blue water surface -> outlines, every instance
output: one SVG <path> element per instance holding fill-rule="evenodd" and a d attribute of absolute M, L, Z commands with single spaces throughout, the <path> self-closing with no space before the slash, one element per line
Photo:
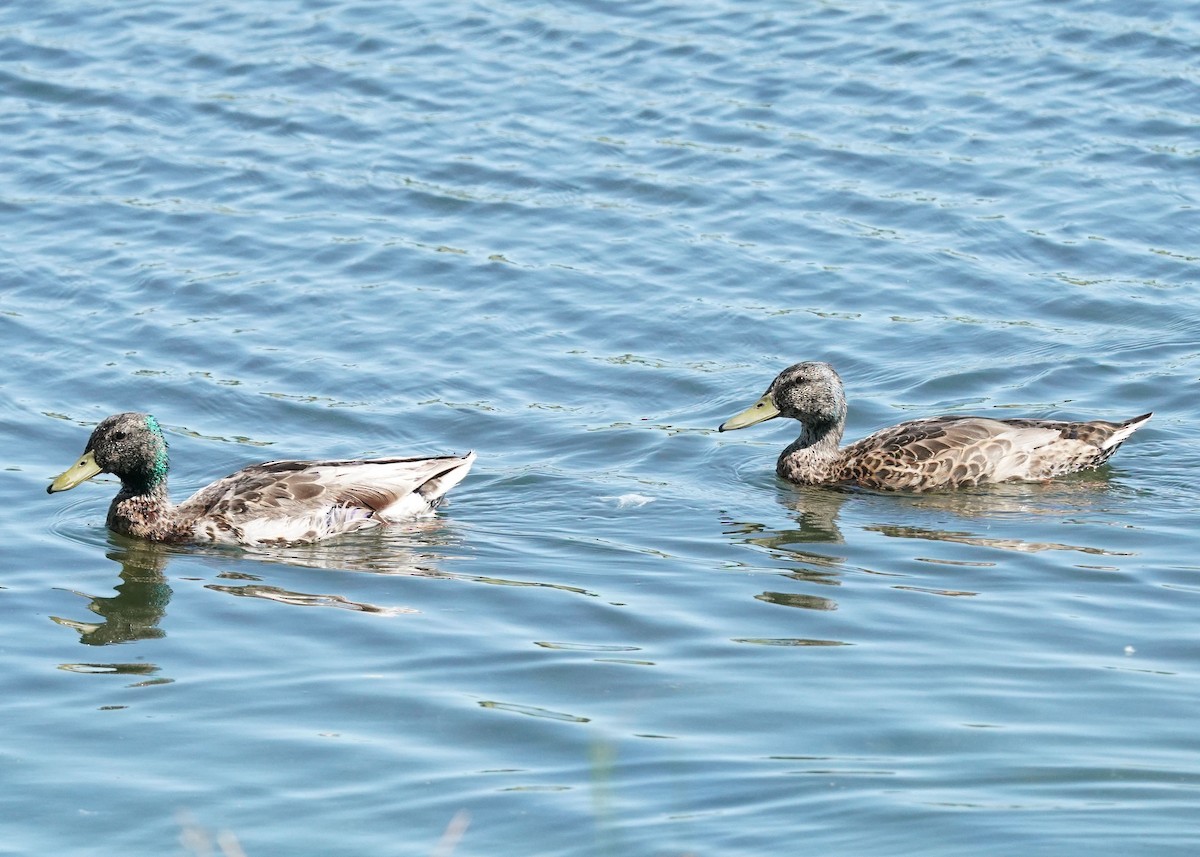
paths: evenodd
<path fill-rule="evenodd" d="M 0 582 L 0 854 L 143 855 L 1192 855 L 1199 846 L 1200 568 L 1196 530 L 1200 351 L 1200 11 L 1185 1 L 764 2 L 637 0 L 357 3 L 346 0 L 14 2 L 0 7 L 0 531 L 6 556 Z M 176 499 L 239 466 L 272 458 L 478 452 L 476 467 L 435 519 L 311 546 L 257 551 L 152 547 L 105 531 L 111 478 L 47 498 L 46 481 L 75 460 L 92 426 L 110 412 L 152 410 L 168 432 Z M 784 485 L 772 462 L 797 429 L 780 421 L 720 436 L 714 426 L 755 400 L 778 370 L 801 359 L 830 360 L 847 380 L 850 439 L 899 420 L 942 413 L 1112 419 L 1156 412 L 1104 471 L 1052 482 L 918 496 Z"/>

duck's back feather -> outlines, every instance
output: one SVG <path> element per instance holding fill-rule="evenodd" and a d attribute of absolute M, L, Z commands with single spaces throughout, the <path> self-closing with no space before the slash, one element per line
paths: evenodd
<path fill-rule="evenodd" d="M 301 542 L 315 541 L 332 535 L 428 515 L 446 493 L 465 477 L 476 456 L 472 453 L 462 457 L 402 458 L 327 461 L 272 461 L 247 467 L 200 490 L 176 509 L 178 517 L 191 520 L 196 540 L 236 543 Z"/>
<path fill-rule="evenodd" d="M 1104 421 L 1078 422 L 1029 419 L 1000 420 L 984 417 L 951 415 L 912 421 L 881 430 L 842 449 L 836 467 L 835 479 L 883 489 L 914 489 L 947 488 L 1013 479 L 1039 480 L 1082 469 L 1097 467 L 1111 457 L 1123 441 L 1151 416 L 1147 414 L 1121 423 Z"/>

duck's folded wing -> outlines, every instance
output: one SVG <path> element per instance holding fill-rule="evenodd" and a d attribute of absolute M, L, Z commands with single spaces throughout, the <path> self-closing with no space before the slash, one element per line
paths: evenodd
<path fill-rule="evenodd" d="M 1038 480 L 1102 465 L 1129 435 L 1149 419 L 1149 414 L 1120 423 L 1104 421 L 1077 422 L 1033 419 L 998 420 L 985 417 L 947 416 L 909 422 L 880 431 L 844 449 L 844 468 L 865 484 L 907 488 L 950 487 L 1013 479 Z"/>
<path fill-rule="evenodd" d="M 219 541 L 254 542 L 297 542 L 318 540 L 327 536 L 429 514 L 447 492 L 465 477 L 476 456 L 472 452 L 465 456 L 318 461 L 274 461 L 250 466 L 202 489 L 179 506 L 179 513 L 193 519 L 199 534 Z"/>
<path fill-rule="evenodd" d="M 1061 439 L 1063 424 L 1046 421 L 1023 421 L 1027 425 L 1015 426 L 1009 422 L 980 417 L 943 416 L 908 422 L 875 433 L 845 448 L 842 456 L 849 474 L 864 484 L 893 488 L 919 488 L 974 484 L 986 480 L 1022 478 L 1036 451 Z"/>

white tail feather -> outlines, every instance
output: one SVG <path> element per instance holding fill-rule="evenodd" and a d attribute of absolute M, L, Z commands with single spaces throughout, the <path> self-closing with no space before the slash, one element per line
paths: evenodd
<path fill-rule="evenodd" d="M 379 511 L 382 518 L 390 522 L 400 521 L 430 514 L 446 493 L 465 478 L 476 458 L 474 451 L 459 459 L 448 458 L 430 460 L 444 462 L 446 468 L 440 472 L 431 473 L 427 479 L 408 493 L 401 495 L 395 502 Z"/>
<path fill-rule="evenodd" d="M 1106 440 L 1101 447 L 1103 449 L 1109 449 L 1121 443 L 1125 440 L 1135 431 L 1146 423 L 1151 417 L 1153 413 L 1148 413 L 1140 417 L 1135 418 L 1116 430 L 1111 437 Z"/>

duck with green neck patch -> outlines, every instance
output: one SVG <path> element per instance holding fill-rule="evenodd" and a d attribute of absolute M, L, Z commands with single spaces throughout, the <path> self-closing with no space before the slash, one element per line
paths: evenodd
<path fill-rule="evenodd" d="M 313 542 L 338 534 L 385 525 L 431 514 L 446 493 L 466 476 L 475 458 L 474 452 L 459 456 L 310 461 L 274 461 L 250 466 L 204 487 L 178 506 L 170 502 L 167 485 L 169 462 L 167 441 L 157 420 L 149 414 L 130 412 L 107 417 L 94 430 L 79 461 L 55 479 L 47 489 L 49 493 L 69 490 L 103 472 L 118 476 L 122 484 L 108 511 L 107 526 L 118 533 L 165 543 L 289 544 Z"/>

